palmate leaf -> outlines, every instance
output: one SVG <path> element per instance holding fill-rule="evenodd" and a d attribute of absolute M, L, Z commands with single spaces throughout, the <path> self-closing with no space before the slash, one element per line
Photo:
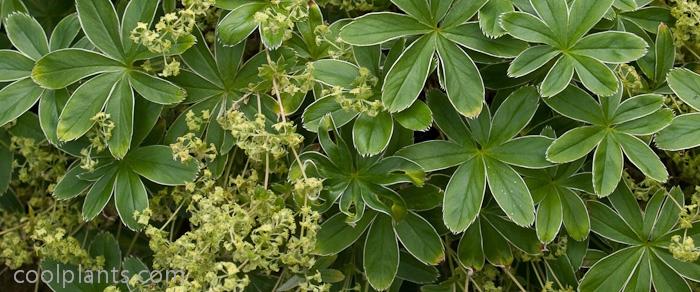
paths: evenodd
<path fill-rule="evenodd" d="M 470 130 L 464 129 L 463 141 L 459 144 L 445 141 L 430 141 L 407 146 L 396 153 L 419 164 L 427 171 L 460 165 L 448 183 L 443 204 L 443 218 L 448 228 L 455 233 L 461 232 L 468 228 L 478 214 L 485 190 L 485 180 L 498 204 L 508 217 L 521 227 L 534 223 L 534 205 L 529 190 L 520 176 L 509 164 L 533 168 L 540 168 L 552 165 L 544 159 L 544 154 L 551 141 L 545 137 L 528 136 L 513 140 L 514 136 L 527 125 L 537 109 L 539 96 L 533 87 L 524 87 L 512 93 L 501 105 L 492 120 L 488 110 L 484 110 L 477 119 L 470 120 Z M 513 153 L 517 143 L 526 143 L 529 148 L 526 159 Z M 442 128 L 458 125 L 463 121 L 451 119 L 448 126 L 438 119 L 438 126 Z M 481 146 L 481 151 L 474 145 L 478 142 Z M 433 105 L 440 97 L 434 96 Z"/>
<path fill-rule="evenodd" d="M 668 173 L 658 157 L 646 144 L 635 135 L 652 134 L 668 125 L 670 113 L 662 109 L 662 97 L 654 94 L 641 95 L 630 98 L 618 104 L 619 100 L 601 98 L 602 104 L 599 104 L 584 92 L 574 87 L 570 87 L 560 94 L 544 101 L 553 109 L 562 115 L 593 124 L 589 126 L 585 126 L 574 128 L 555 140 L 547 150 L 547 159 L 553 162 L 562 163 L 573 161 L 585 156 L 595 148 L 593 162 L 593 184 L 596 194 L 603 196 L 610 194 L 614 189 L 621 177 L 623 165 L 623 150 L 626 157 L 646 175 L 662 183 L 668 179 Z M 640 128 L 644 124 L 648 129 Z"/>
<path fill-rule="evenodd" d="M 543 96 L 550 97 L 559 93 L 567 87 L 575 71 L 585 87 L 600 96 L 609 96 L 618 91 L 618 81 L 613 71 L 605 65 L 625 63 L 642 58 L 646 54 L 647 42 L 632 33 L 609 31 L 584 36 L 599 21 L 612 5 L 613 0 L 608 0 L 594 4 L 582 0 L 572 1 L 570 7 L 565 0 L 555 0 L 532 4 L 538 17 L 526 12 L 512 12 L 504 13 L 501 18 L 501 26 L 513 37 L 530 42 L 547 44 L 547 46 L 525 51 L 510 65 L 509 74 L 516 77 L 525 75 L 544 65 L 558 53 L 566 54 L 560 58 L 549 71 L 540 87 Z M 548 45 L 553 51 L 547 50 Z"/>
<path fill-rule="evenodd" d="M 58 183 L 54 192 L 54 196 L 59 199 L 71 199 L 88 190 L 83 205 L 82 214 L 84 221 L 89 221 L 96 217 L 103 210 L 110 200 L 114 197 L 114 205 L 123 223 L 132 230 L 138 230 L 143 227 L 134 216 L 135 211 L 143 212 L 149 205 L 147 191 L 141 177 L 158 184 L 170 186 L 183 185 L 194 180 L 199 172 L 197 164 L 192 160 L 182 163 L 173 159 L 172 150 L 167 146 L 153 145 L 135 149 L 127 154 L 122 161 L 105 160 L 92 172 L 85 171 L 78 166 L 72 168 Z"/>
<path fill-rule="evenodd" d="M 678 221 L 678 212 L 683 206 L 683 192 L 678 188 L 673 188 L 669 194 L 664 189 L 655 193 L 642 213 L 633 194 L 624 182 L 621 182 L 609 198 L 613 209 L 600 202 L 589 202 L 589 210 L 591 214 L 593 231 L 605 238 L 624 245 L 594 264 L 581 280 L 579 289 L 583 291 L 591 291 L 599 289 L 636 289 L 649 290 L 650 286 L 666 291 L 689 291 L 686 279 L 696 280 L 697 263 L 684 263 L 672 257 L 666 249 L 668 237 L 674 234 L 684 234 L 691 236 L 696 233 L 695 229 L 670 232 Z"/>
<path fill-rule="evenodd" d="M 61 89 L 92 75 L 98 75 L 78 87 L 68 100 L 56 123 L 56 139 L 63 141 L 73 141 L 83 136 L 94 124 L 93 118 L 97 113 L 105 111 L 114 121 L 115 126 L 114 133 L 108 142 L 109 149 L 113 156 L 119 159 L 123 158 L 131 146 L 133 131 L 133 116 L 135 104 L 134 91 L 147 100 L 160 104 L 173 104 L 184 100 L 186 93 L 183 89 L 166 80 L 133 69 L 132 64 L 147 50 L 141 46 L 134 47 L 121 43 L 124 36 L 129 43 L 127 31 L 132 30 L 123 26 L 135 26 L 137 22 L 151 23 L 157 5 L 129 5 L 125 12 L 121 25 L 111 2 L 101 0 L 94 3 L 89 1 L 78 3 L 78 16 L 82 27 L 91 42 L 101 42 L 95 45 L 102 53 L 81 49 L 61 49 L 49 53 L 39 59 L 32 71 L 32 79 L 40 86 L 51 89 Z M 56 107 L 41 116 L 51 117 L 53 111 L 60 110 Z M 50 137 L 54 136 L 51 130 L 46 130 Z M 179 44 L 174 51 L 183 49 Z M 54 123 L 47 121 L 46 125 Z"/>

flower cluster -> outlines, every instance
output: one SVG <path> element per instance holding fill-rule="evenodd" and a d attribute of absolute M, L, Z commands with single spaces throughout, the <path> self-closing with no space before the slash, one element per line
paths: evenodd
<path fill-rule="evenodd" d="M 616 68 L 616 72 L 619 77 L 626 92 L 630 96 L 634 96 L 644 91 L 645 86 L 642 80 L 642 78 L 637 71 L 635 67 L 627 64 L 622 64 Z"/>
<path fill-rule="evenodd" d="M 626 170 L 623 173 L 623 178 L 626 182 L 632 192 L 637 199 L 643 201 L 648 201 L 650 198 L 656 191 L 664 189 L 663 184 L 650 178 L 646 177 L 640 182 L 635 181 Z"/>
<path fill-rule="evenodd" d="M 217 186 L 210 178 L 199 181 L 197 187 L 191 188 L 191 203 L 187 209 L 191 214 L 189 221 L 192 226 L 191 230 L 175 240 L 168 239 L 166 233 L 153 226 L 147 227 L 146 233 L 150 239 L 150 246 L 154 253 L 154 268 L 180 269 L 187 272 L 187 276 L 170 282 L 170 288 L 193 290 L 215 290 L 240 291 L 250 283 L 249 273 L 254 271 L 265 273 L 279 272 L 283 268 L 295 274 L 305 273 L 315 264 L 315 258 L 312 254 L 318 229 L 319 214 L 306 207 L 294 210 L 286 206 L 284 197 L 260 186 L 256 172 L 251 170 L 245 178 L 238 179 L 229 187 Z"/>
<path fill-rule="evenodd" d="M 287 60 L 281 58 L 281 59 L 275 62 L 270 60 L 268 63 L 264 64 L 258 68 L 258 76 L 266 80 L 270 80 L 275 88 L 276 93 L 279 93 L 281 100 L 287 100 L 300 95 L 304 95 L 314 87 L 315 81 L 312 74 L 314 70 L 310 62 L 301 70 L 288 70 Z"/>
<path fill-rule="evenodd" d="M 173 159 L 185 162 L 194 159 L 203 167 L 206 162 L 214 160 L 218 154 L 215 145 L 211 143 L 208 144 L 200 138 L 195 136 L 194 133 L 189 133 L 184 136 L 178 137 L 176 143 L 170 144 L 173 154 Z"/>
<path fill-rule="evenodd" d="M 152 52 L 162 54 L 164 62 L 163 67 L 163 71 L 159 74 L 165 77 L 178 75 L 180 68 L 180 62 L 173 58 L 167 58 L 166 56 L 183 38 L 192 36 L 191 34 L 196 24 L 198 17 L 209 15 L 210 11 L 214 4 L 214 0 L 182 0 L 182 3 L 185 8 L 175 12 L 165 13 L 155 25 L 154 31 L 150 29 L 148 23 L 138 22 L 136 27 L 131 31 L 130 38 L 133 42 L 142 45 Z"/>
<path fill-rule="evenodd" d="M 285 40 L 291 38 L 295 22 L 304 21 L 308 17 L 309 11 L 308 1 L 304 0 L 289 0 L 285 1 L 277 0 L 270 0 L 270 5 L 265 9 L 254 14 L 254 20 L 259 26 L 262 34 Z M 271 47 L 272 49 L 276 49 L 278 47 Z"/>
<path fill-rule="evenodd" d="M 700 26 L 700 4 L 694 0 L 672 0 L 671 14 L 676 20 L 674 28 L 672 31 L 675 45 L 678 51 L 677 57 L 682 60 L 686 58 L 685 49 L 697 58 L 700 51 L 700 30 L 698 30 L 698 26 Z"/>
<path fill-rule="evenodd" d="M 272 155 L 272 158 L 278 159 L 284 156 L 288 153 L 288 149 L 297 147 L 303 142 L 303 137 L 296 133 L 296 127 L 291 121 L 274 123 L 271 127 L 267 126 L 265 116 L 260 113 L 256 114 L 254 119 L 249 119 L 243 112 L 233 109 L 227 112 L 217 120 L 223 128 L 231 133 L 238 147 L 245 151 L 249 158 L 254 161 L 263 161 L 268 154 Z"/>
<path fill-rule="evenodd" d="M 15 154 L 15 159 L 13 162 L 14 171 L 18 174 L 16 180 L 12 182 L 17 189 L 27 187 L 32 189 L 27 191 L 30 194 L 35 191 L 42 192 L 51 191 L 52 187 L 65 172 L 68 161 L 68 156 L 54 148 L 46 141 L 37 141 L 32 138 L 13 136 L 11 139 L 10 148 Z"/>
<path fill-rule="evenodd" d="M 679 260 L 686 262 L 695 262 L 700 256 L 700 250 L 694 245 L 694 241 L 692 237 L 687 236 L 683 237 L 679 235 L 674 235 L 671 239 L 672 241 L 669 245 L 668 249 L 672 253 L 673 257 Z"/>
<path fill-rule="evenodd" d="M 36 194 L 28 200 L 28 207 L 33 216 L 28 216 L 22 212 L 0 211 L 0 230 L 3 230 L 0 237 L 0 258 L 6 266 L 15 269 L 23 265 L 32 263 L 35 257 L 52 259 L 61 263 L 80 264 L 87 267 L 99 267 L 104 259 L 90 257 L 87 251 L 81 247 L 81 241 L 72 235 L 81 227 L 79 205 L 75 202 L 57 201 L 43 194 Z"/>
<path fill-rule="evenodd" d="M 384 108 L 381 100 L 373 99 L 375 95 L 373 88 L 378 83 L 378 79 L 370 73 L 368 69 L 361 67 L 359 71 L 359 75 L 354 82 L 354 88 L 347 90 L 339 86 L 335 86 L 330 89 L 324 90 L 323 94 L 326 95 L 334 96 L 338 104 L 344 109 L 349 111 L 353 111 L 366 114 L 370 116 L 375 116 L 385 109 Z"/>
<path fill-rule="evenodd" d="M 108 142 L 112 136 L 112 132 L 115 127 L 114 122 L 110 120 L 110 115 L 104 112 L 99 112 L 90 119 L 94 124 L 90 131 L 86 134 L 90 142 L 88 146 L 83 148 L 80 152 L 81 156 L 80 167 L 85 170 L 90 171 L 94 170 L 98 163 L 97 159 L 93 159 L 93 154 L 99 153 L 105 150 L 108 146 Z"/>

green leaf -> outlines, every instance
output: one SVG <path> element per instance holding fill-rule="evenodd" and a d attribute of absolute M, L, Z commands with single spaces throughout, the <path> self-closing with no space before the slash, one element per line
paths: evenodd
<path fill-rule="evenodd" d="M 376 116 L 372 117 L 366 114 L 360 114 L 355 121 L 353 128 L 353 142 L 359 154 L 365 156 L 373 156 L 383 151 L 388 145 L 392 135 L 394 123 L 390 114 L 383 111 Z"/>
<path fill-rule="evenodd" d="M 686 291 L 693 291 L 685 280 L 675 270 L 668 266 L 656 256 L 652 254 L 649 255 L 650 260 L 649 260 L 651 268 L 652 282 L 656 291 L 671 291 L 675 292 Z"/>
<path fill-rule="evenodd" d="M 125 69 L 122 63 L 98 53 L 82 49 L 62 49 L 48 54 L 38 60 L 32 71 L 32 77 L 37 84 L 49 89 L 61 89 L 78 81 L 86 77 L 100 73 L 121 71 Z"/>
<path fill-rule="evenodd" d="M 170 186 L 183 185 L 188 182 L 192 182 L 196 178 L 198 171 L 198 167 L 195 161 L 191 160 L 186 163 L 174 160 L 171 147 L 160 145 L 155 145 L 138 148 L 132 151 L 124 158 L 124 163 L 133 171 L 149 180 L 162 185 Z"/>
<path fill-rule="evenodd" d="M 134 129 L 131 142 L 131 147 L 139 146 L 144 141 L 154 128 L 157 122 L 158 123 L 163 106 L 149 102 L 141 97 L 135 98 L 134 113 Z"/>
<path fill-rule="evenodd" d="M 462 117 L 454 108 L 447 97 L 442 91 L 436 90 L 430 90 L 427 94 L 427 102 L 433 114 L 437 127 L 451 140 L 464 145 L 473 145 L 474 143 L 470 136 L 469 130 L 465 124 Z"/>
<path fill-rule="evenodd" d="M 392 4 L 393 3 L 402 10 L 414 18 L 428 25 L 434 24 L 433 18 L 431 14 L 432 9 L 428 0 L 391 0 Z"/>
<path fill-rule="evenodd" d="M 615 127 L 618 131 L 638 136 L 650 135 L 658 132 L 670 125 L 674 118 L 672 109 L 663 109 L 659 110 L 648 116 L 620 124 L 616 125 Z M 659 139 L 657 135 L 657 141 Z"/>
<path fill-rule="evenodd" d="M 548 72 L 540 86 L 539 89 L 540 94 L 544 97 L 552 97 L 562 92 L 570 83 L 574 73 L 574 64 L 577 62 L 573 58 L 566 54 L 561 56 Z"/>
<path fill-rule="evenodd" d="M 135 276 L 140 274 L 143 275 L 150 272 L 148 268 L 139 258 L 132 256 L 126 256 L 122 263 L 122 272 L 127 274 L 127 278 L 130 279 Z M 136 290 L 136 288 L 127 283 L 127 288 L 131 291 Z M 147 278 L 142 280 L 148 283 Z"/>
<path fill-rule="evenodd" d="M 618 64 L 630 62 L 638 59 L 644 56 L 647 51 L 647 43 L 641 38 L 631 33 L 615 31 L 606 31 L 589 35 L 583 38 L 571 49 L 571 53 L 579 55 L 584 55 L 606 63 L 613 63 Z"/>
<path fill-rule="evenodd" d="M 399 250 L 397 240 L 392 227 L 392 220 L 390 216 L 380 215 L 373 223 L 369 230 L 364 244 L 363 255 L 363 266 L 367 280 L 373 288 L 380 290 L 384 290 L 390 287 L 396 275 L 399 265 Z"/>
<path fill-rule="evenodd" d="M 618 80 L 613 71 L 608 66 L 593 58 L 580 55 L 571 55 L 576 60 L 575 65 L 576 72 L 581 81 L 587 89 L 600 96 L 608 96 L 612 95 L 618 91 Z"/>
<path fill-rule="evenodd" d="M 613 6 L 623 11 L 633 11 L 637 9 L 638 5 L 636 0 L 615 0 Z"/>
<path fill-rule="evenodd" d="M 433 115 L 430 109 L 423 101 L 417 100 L 414 104 L 407 109 L 401 112 L 394 114 L 393 117 L 400 125 L 407 129 L 415 131 L 425 131 L 429 130 L 432 124 L 433 120 Z"/>
<path fill-rule="evenodd" d="M 591 228 L 594 232 L 603 237 L 610 240 L 630 245 L 636 245 L 641 243 L 639 237 L 630 226 L 616 213 L 609 207 L 597 201 L 589 201 L 588 206 L 591 222 Z"/>
<path fill-rule="evenodd" d="M 442 205 L 443 197 L 443 190 L 433 184 L 425 184 L 424 186 L 420 187 L 413 185 L 407 187 L 399 190 L 400 195 L 405 200 L 407 209 L 418 211 L 424 211 L 431 210 Z"/>
<path fill-rule="evenodd" d="M 117 169 L 113 166 L 101 177 L 94 183 L 86 195 L 82 209 L 82 217 L 84 221 L 90 221 L 102 211 L 111 198 L 115 181 L 117 176 Z"/>
<path fill-rule="evenodd" d="M 123 13 L 121 27 L 121 42 L 125 55 L 129 57 L 134 57 L 138 50 L 144 50 L 147 49 L 137 44 L 130 38 L 132 30 L 134 30 L 139 22 L 145 23 L 150 25 L 155 15 L 160 0 L 153 0 L 149 1 L 129 1 Z"/>
<path fill-rule="evenodd" d="M 482 78 L 476 66 L 469 56 L 460 48 L 455 44 L 448 40 L 442 37 L 437 37 L 437 50 L 440 58 L 441 72 L 444 79 L 444 88 L 446 89 L 448 98 L 456 110 L 461 114 L 467 117 L 475 117 L 480 113 L 483 107 L 485 91 Z"/>
<path fill-rule="evenodd" d="M 104 260 L 104 267 L 107 271 L 113 268 L 117 269 L 120 268 L 122 260 L 121 252 L 118 241 L 114 237 L 111 233 L 105 232 L 100 232 L 93 238 L 90 244 L 89 248 L 89 252 L 90 256 L 95 257 L 101 256 Z"/>
<path fill-rule="evenodd" d="M 544 100 L 547 105 L 558 113 L 568 118 L 575 120 L 592 124 L 604 124 L 604 118 L 600 106 L 595 99 L 583 90 L 574 86 L 569 86 L 558 94 L 550 98 L 545 98 Z"/>
<path fill-rule="evenodd" d="M 503 58 L 513 58 L 517 56 L 528 47 L 527 43 L 508 36 L 504 36 L 497 39 L 490 38 L 483 35 L 477 23 L 470 22 L 462 25 L 449 28 L 443 30 L 442 34 L 448 39 L 472 50 L 491 56 Z"/>
<path fill-rule="evenodd" d="M 64 176 L 59 180 L 53 191 L 53 195 L 56 199 L 63 200 L 71 199 L 79 195 L 87 190 L 92 183 L 88 181 L 82 180 L 78 178 L 78 175 L 86 172 L 81 167 L 77 166 L 68 170 Z"/>
<path fill-rule="evenodd" d="M 675 186 L 670 192 L 662 192 L 667 196 L 663 206 L 656 216 L 650 236 L 653 239 L 658 239 L 663 236 L 668 236 L 668 232 L 671 231 L 679 220 L 679 216 L 681 211 L 678 205 L 685 206 L 683 190 Z"/>
<path fill-rule="evenodd" d="M 493 227 L 508 243 L 526 254 L 535 255 L 541 254 L 542 250 L 542 245 L 539 241 L 535 232 L 532 228 L 522 227 L 510 221 L 505 217 L 489 212 L 485 212 L 482 217 L 482 224 L 489 225 Z"/>
<path fill-rule="evenodd" d="M 441 27 L 446 28 L 462 24 L 472 18 L 489 0 L 454 0 L 451 7 L 448 11 L 441 23 Z"/>
<path fill-rule="evenodd" d="M 480 26 L 485 34 L 490 37 L 495 38 L 499 37 L 505 34 L 505 32 L 501 26 L 499 26 L 499 17 L 504 13 L 510 12 L 514 11 L 513 6 L 512 0 L 489 0 L 479 11 L 479 22 Z"/>
<path fill-rule="evenodd" d="M 18 52 L 10 50 L 0 50 L 0 82 L 14 81 L 20 79 L 25 78 L 31 75 L 31 72 L 34 65 L 34 61 L 22 54 Z"/>
<path fill-rule="evenodd" d="M 449 141 L 433 140 L 410 145 L 398 151 L 396 155 L 404 157 L 420 165 L 426 171 L 433 171 L 447 168 L 462 164 L 472 158 L 475 153 L 470 149 L 458 144 Z"/>
<path fill-rule="evenodd" d="M 623 157 L 623 153 L 620 145 L 612 135 L 606 135 L 595 150 L 593 161 L 593 184 L 595 193 L 601 196 L 606 196 L 613 192 L 621 178 L 624 164 Z"/>
<path fill-rule="evenodd" d="M 509 77 L 521 77 L 531 73 L 540 68 L 556 57 L 561 53 L 550 46 L 544 45 L 541 45 L 528 48 L 518 55 L 511 63 L 507 72 Z"/>
<path fill-rule="evenodd" d="M 653 252 L 656 258 L 672 269 L 677 273 L 690 280 L 697 282 L 700 278 L 700 268 L 697 263 L 691 262 L 684 262 L 679 260 L 675 258 L 670 254 L 665 251 L 660 251 L 654 248 Z"/>
<path fill-rule="evenodd" d="M 539 19 L 532 15 L 524 12 L 509 12 L 501 15 L 501 26 L 512 36 L 527 42 L 538 43 L 544 43 L 554 47 L 560 47 L 559 42 L 556 40 L 557 38 L 546 24 Z"/>
<path fill-rule="evenodd" d="M 645 257 L 645 248 L 632 247 L 620 250 L 596 262 L 588 271 L 581 280 L 579 287 L 579 291 L 620 291 L 625 285 L 635 269 Z"/>
<path fill-rule="evenodd" d="M 130 83 L 134 90 L 146 99 L 154 103 L 166 105 L 178 103 L 185 99 L 187 92 L 183 89 L 172 83 L 163 79 L 138 71 L 130 71 L 129 76 Z"/>
<path fill-rule="evenodd" d="M 611 204 L 626 224 L 635 232 L 638 237 L 640 237 L 644 234 L 643 219 L 642 215 L 640 211 L 638 202 L 625 182 L 621 181 L 613 193 L 608 198 Z"/>
<path fill-rule="evenodd" d="M 508 217 L 516 224 L 520 226 L 528 226 L 535 222 L 535 213 L 534 204 L 529 191 L 524 181 L 516 171 L 505 163 L 489 158 L 484 159 L 489 187 L 493 196 L 498 204 Z"/>
<path fill-rule="evenodd" d="M 242 42 L 235 46 L 225 46 L 220 42 L 216 42 L 214 48 L 216 63 L 218 68 L 219 74 L 223 80 L 226 86 L 233 87 L 236 81 L 245 81 L 245 78 L 237 78 L 239 71 L 244 63 L 244 57 L 246 42 Z M 201 38 L 202 42 L 206 42 L 204 36 L 197 34 L 199 44 Z M 256 55 L 249 60 L 255 62 L 256 58 L 261 58 Z"/>
<path fill-rule="evenodd" d="M 656 94 L 643 94 L 628 99 L 621 103 L 614 115 L 612 123 L 616 124 L 625 122 L 647 116 L 659 110 L 664 104 L 664 97 Z"/>
<path fill-rule="evenodd" d="M 339 86 L 346 89 L 352 89 L 354 86 L 360 74 L 359 69 L 356 65 L 345 61 L 328 59 L 324 59 L 313 62 L 313 76 L 317 81 L 330 86 Z"/>
<path fill-rule="evenodd" d="M 391 68 L 387 74 L 382 89 L 382 100 L 387 109 L 392 113 L 401 111 L 411 106 L 423 89 L 426 80 L 430 71 L 430 66 L 435 48 L 434 34 L 429 34 L 421 37 L 408 47 Z"/>
<path fill-rule="evenodd" d="M 398 278 L 419 284 L 425 284 L 432 283 L 436 281 L 439 275 L 438 271 L 435 267 L 423 264 L 419 261 L 407 253 L 402 251 L 400 256 L 400 260 L 399 267 L 397 274 L 397 278 Z"/>
<path fill-rule="evenodd" d="M 370 13 L 357 18 L 353 21 L 342 28 L 339 36 L 343 41 L 353 45 L 362 46 L 367 46 L 379 44 L 395 39 L 406 36 L 428 34 L 432 29 L 428 26 L 419 22 L 412 17 L 406 15 L 388 12 L 380 12 L 376 13 Z"/>
<path fill-rule="evenodd" d="M 546 159 L 546 150 L 552 143 L 553 139 L 543 136 L 527 136 L 516 138 L 494 148 L 489 155 L 495 159 L 499 160 L 508 164 L 532 169 L 543 168 L 553 166 L 553 164 Z"/>
<path fill-rule="evenodd" d="M 485 261 L 484 249 L 483 245 L 481 225 L 480 220 L 477 218 L 463 234 L 458 245 L 457 254 L 459 260 L 461 264 L 467 267 L 472 267 L 480 270 L 484 265 Z"/>
<path fill-rule="evenodd" d="M 333 255 L 341 252 L 354 243 L 364 232 L 373 221 L 377 213 L 366 213 L 359 221 L 354 224 L 349 224 L 346 222 L 347 216 L 342 213 L 337 213 L 322 223 L 317 236 L 316 247 L 314 253 L 315 254 L 323 256 Z"/>
<path fill-rule="evenodd" d="M 254 19 L 254 14 L 264 9 L 268 5 L 265 3 L 253 2 L 247 4 L 238 6 L 227 14 L 219 23 L 217 29 L 219 41 L 223 42 L 226 45 L 232 46 L 240 43 L 246 39 L 258 26 Z"/>
<path fill-rule="evenodd" d="M 676 57 L 676 50 L 674 44 L 672 35 L 667 25 L 661 22 L 658 27 L 654 49 L 655 49 L 654 55 L 655 61 L 654 78 L 657 85 L 663 84 L 669 71 L 673 68 Z"/>
<path fill-rule="evenodd" d="M 553 142 L 547 150 L 546 154 L 548 160 L 557 163 L 563 163 L 575 161 L 589 153 L 602 141 L 606 134 L 602 128 L 595 126 L 586 126 L 582 127 L 576 128 L 567 132 Z"/>
<path fill-rule="evenodd" d="M 506 239 L 490 224 L 483 219 L 481 223 L 483 241 L 482 246 L 483 244 L 484 253 L 489 262 L 493 265 L 502 266 L 507 266 L 513 263 L 513 253 Z"/>
<path fill-rule="evenodd" d="M 345 125 L 357 116 L 357 112 L 346 110 L 341 107 L 336 101 L 335 97 L 329 96 L 317 100 L 307 107 L 302 116 L 303 124 L 304 128 L 313 132 L 317 132 L 322 119 L 327 115 L 331 115 L 337 127 Z"/>
<path fill-rule="evenodd" d="M 83 31 L 93 45 L 109 56 L 121 61 L 124 57 L 124 51 L 122 47 L 122 41 L 120 33 L 120 26 L 114 6 L 109 0 L 76 0 L 76 8 Z"/>
<path fill-rule="evenodd" d="M 77 14 L 73 13 L 63 18 L 56 26 L 51 34 L 49 42 L 49 50 L 53 51 L 64 48 L 68 48 L 73 42 L 81 30 L 80 23 Z"/>
<path fill-rule="evenodd" d="M 666 182 L 668 179 L 668 173 L 664 165 L 659 158 L 648 145 L 638 138 L 628 134 L 616 133 L 615 138 L 622 147 L 625 154 L 634 165 L 648 177 L 649 177 L 660 182 Z"/>
<path fill-rule="evenodd" d="M 106 286 L 105 283 L 101 283 L 106 279 L 93 279 L 93 283 L 83 283 L 80 281 L 62 281 L 61 277 L 56 276 L 59 275 L 74 275 L 79 274 L 82 270 L 77 266 L 62 263 L 56 260 L 49 258 L 42 259 L 40 264 L 41 270 L 48 274 L 55 276 L 51 277 L 46 276 L 47 279 L 45 283 L 53 292 L 73 292 L 77 291 L 84 292 L 96 292 L 101 291 L 100 288 L 105 289 L 101 286 Z"/>
<path fill-rule="evenodd" d="M 110 138 L 107 142 L 110 151 L 115 158 L 120 159 L 124 157 L 128 151 L 130 147 L 132 139 L 134 122 L 134 96 L 127 78 L 123 77 L 116 82 L 113 88 L 105 107 L 105 112 L 110 115 L 110 119 L 114 124 Z"/>
<path fill-rule="evenodd" d="M 674 119 L 670 126 L 662 130 L 657 136 L 655 141 L 658 148 L 671 151 L 675 151 L 693 148 L 700 146 L 700 126 L 700 113 L 691 113 L 678 116 Z"/>
<path fill-rule="evenodd" d="M 557 36 L 557 41 L 564 43 L 566 42 L 567 30 L 567 25 L 569 21 L 569 14 L 567 0 L 554 0 L 552 1 L 529 1 L 537 14 L 548 27 L 552 30 L 553 34 Z"/>
<path fill-rule="evenodd" d="M 571 45 L 583 37 L 593 26 L 599 22 L 610 8 L 615 0 L 602 0 L 598 1 L 578 0 L 574 0 L 570 7 L 568 28 L 568 44 Z"/>
<path fill-rule="evenodd" d="M 499 145 L 511 139 L 521 132 L 530 121 L 537 110 L 539 103 L 539 95 L 534 87 L 526 86 L 519 89 L 511 93 L 499 107 L 493 117 L 488 143 L 490 145 Z"/>
<path fill-rule="evenodd" d="M 1 89 L 0 90 L 0 117 L 0 126 L 16 119 L 23 114 L 33 106 L 43 93 L 45 90 L 39 87 L 29 78 L 25 78 L 14 82 Z"/>
<path fill-rule="evenodd" d="M 115 85 L 123 76 L 118 73 L 110 73 L 100 75 L 89 80 L 76 89 L 67 102 L 59 118 L 57 129 L 57 135 L 60 141 L 70 141 L 75 140 L 83 136 L 94 124 L 93 117 L 102 110 L 113 91 Z"/>
<path fill-rule="evenodd" d="M 135 211 L 142 212 L 148 208 L 149 202 L 145 186 L 137 174 L 134 173 L 126 167 L 120 167 L 117 176 L 115 187 L 115 206 L 122 221 L 126 226 L 132 230 L 140 230 L 143 226 L 138 223 L 134 215 Z"/>
<path fill-rule="evenodd" d="M 481 209 L 482 202 L 484 197 L 486 182 L 486 170 L 482 158 L 476 157 L 465 162 L 455 171 L 446 187 L 443 202 L 443 219 L 446 225 L 452 232 L 457 233 L 462 232 L 468 228 L 476 219 Z"/>
<path fill-rule="evenodd" d="M 700 75 L 684 68 L 677 68 L 670 71 L 667 77 L 668 84 L 676 95 L 684 102 L 696 110 L 700 111 Z"/>
<path fill-rule="evenodd" d="M 409 253 L 422 262 L 428 265 L 437 265 L 445 259 L 444 245 L 435 229 L 427 220 L 413 212 L 409 211 L 401 221 L 395 222 L 394 231 L 403 245 Z"/>
<path fill-rule="evenodd" d="M 43 28 L 41 26 L 36 20 L 29 15 L 24 13 L 13 13 L 5 19 L 6 28 L 7 32 L 7 36 L 15 47 L 21 52 L 34 60 L 37 60 L 49 52 L 49 47 L 47 38 Z"/>
<path fill-rule="evenodd" d="M 584 240 L 588 236 L 590 229 L 590 219 L 585 205 L 581 198 L 574 192 L 568 189 L 564 189 L 558 188 L 560 198 L 563 210 L 563 222 L 568 234 L 574 239 L 578 241 Z"/>

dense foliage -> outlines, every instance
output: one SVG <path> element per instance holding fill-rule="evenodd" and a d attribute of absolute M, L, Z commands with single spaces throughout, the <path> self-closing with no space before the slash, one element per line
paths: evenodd
<path fill-rule="evenodd" d="M 693 0 L 443 0 L 0 0 L 0 273 L 3 287 L 65 291 L 695 291 L 700 290 L 700 223 L 700 88 L 700 4 Z M 15 271 L 33 269 L 56 272 L 115 268 L 123 273 L 90 283 L 52 279 L 25 286 L 12 282 Z M 167 282 L 143 277 L 149 272 L 168 270 L 182 272 Z"/>

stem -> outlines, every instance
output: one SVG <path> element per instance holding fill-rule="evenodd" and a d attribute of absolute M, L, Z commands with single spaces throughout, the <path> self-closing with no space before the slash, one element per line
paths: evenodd
<path fill-rule="evenodd" d="M 503 270 L 504 272 L 520 290 L 521 291 L 526 292 L 526 291 L 516 278 L 510 272 L 508 268 L 504 267 Z"/>
<path fill-rule="evenodd" d="M 179 212 L 182 207 L 183 205 L 184 207 L 185 200 L 183 200 L 178 207 L 169 218 L 162 226 L 160 229 L 162 231 L 176 216 Z"/>
<path fill-rule="evenodd" d="M 543 260 L 543 263 L 544 261 L 546 267 L 549 269 L 552 274 L 552 276 L 555 280 L 557 284 L 558 286 L 559 284 L 560 289 L 562 289 L 564 288 L 562 284 L 559 280 L 554 271 L 548 263 L 547 260 Z"/>
<path fill-rule="evenodd" d="M 140 234 L 140 232 L 137 232 L 134 236 L 132 240 L 131 241 L 126 253 L 126 256 L 129 256 Z"/>

